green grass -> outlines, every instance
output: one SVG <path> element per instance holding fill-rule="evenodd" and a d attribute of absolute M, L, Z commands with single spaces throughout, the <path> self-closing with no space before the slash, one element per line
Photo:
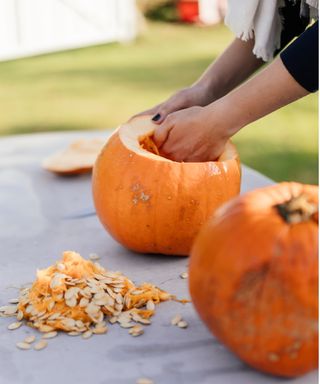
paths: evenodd
<path fill-rule="evenodd" d="M 30 58 L 0 63 L 0 135 L 58 130 L 101 129 L 115 127 L 133 114 L 149 107 L 163 100 L 176 90 L 192 83 L 232 39 L 231 33 L 223 26 L 209 28 L 157 23 L 151 23 L 143 35 L 134 42 L 126 44 L 109 44 Z M 317 183 L 317 95 L 311 95 L 247 127 L 234 137 L 234 141 L 237 145 L 243 162 L 276 180 L 293 180 L 311 183 Z"/>

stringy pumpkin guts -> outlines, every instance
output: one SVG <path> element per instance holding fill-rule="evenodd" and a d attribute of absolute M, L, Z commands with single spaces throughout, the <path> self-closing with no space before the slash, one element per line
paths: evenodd
<path fill-rule="evenodd" d="M 152 154 L 160 155 L 158 148 L 154 142 L 151 136 L 147 135 L 140 137 L 139 139 L 139 143 L 141 147 L 149 152 L 154 153 Z"/>
<path fill-rule="evenodd" d="M 62 260 L 46 269 L 37 271 L 37 277 L 31 288 L 26 288 L 22 290 L 14 315 L 18 315 L 29 321 L 26 323 L 42 332 L 50 332 L 58 330 L 75 333 L 84 333 L 90 330 L 97 334 L 107 333 L 107 327 L 104 320 L 108 319 L 112 323 L 118 322 L 123 328 L 131 328 L 137 323 L 150 324 L 150 318 L 155 312 L 155 304 L 175 298 L 173 296 L 149 283 L 144 283 L 138 286 L 120 272 L 113 272 L 105 269 L 96 262 L 83 259 L 77 252 L 65 251 Z"/>

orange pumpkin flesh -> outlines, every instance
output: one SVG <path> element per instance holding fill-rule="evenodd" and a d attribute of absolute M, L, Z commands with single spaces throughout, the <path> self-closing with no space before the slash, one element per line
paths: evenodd
<path fill-rule="evenodd" d="M 248 364 L 264 372 L 287 377 L 297 376 L 316 368 L 318 364 L 318 224 L 316 211 L 318 207 L 318 187 L 291 183 L 283 183 L 278 185 L 251 192 L 235 199 L 219 209 L 202 229 L 196 239 L 191 254 L 189 277 L 190 290 L 193 302 L 199 314 L 212 333 Z"/>
<path fill-rule="evenodd" d="M 111 137 L 98 157 L 93 170 L 93 196 L 98 217 L 104 226 L 117 241 L 126 247 L 137 252 L 170 254 L 177 255 L 187 255 L 191 248 L 192 242 L 200 227 L 217 207 L 239 193 L 240 187 L 240 167 L 238 155 L 234 146 L 229 142 L 219 161 L 212 161 L 200 163 L 181 163 L 172 161 L 157 154 L 158 150 L 151 138 L 155 127 L 148 116 L 135 119 L 121 126 Z"/>

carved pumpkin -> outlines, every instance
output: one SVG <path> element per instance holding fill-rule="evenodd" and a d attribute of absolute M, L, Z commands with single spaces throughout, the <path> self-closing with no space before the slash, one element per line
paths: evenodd
<path fill-rule="evenodd" d="M 316 368 L 318 363 L 318 244 L 318 187 L 291 183 L 282 183 L 274 186 L 254 191 L 233 200 L 218 209 L 196 238 L 191 254 L 189 277 L 191 295 L 198 313 L 215 336 L 247 363 L 264 372 L 289 377 L 302 374 Z"/>
<path fill-rule="evenodd" d="M 192 242 L 200 227 L 217 207 L 239 193 L 240 187 L 240 166 L 237 152 L 234 146 L 229 142 L 219 160 L 200 163 L 181 163 L 172 161 L 159 155 L 156 147 L 152 140 L 152 135 L 155 127 L 149 116 L 132 120 L 118 128 L 109 140 L 98 157 L 93 170 L 93 195 L 97 214 L 104 226 L 117 241 L 126 247 L 137 252 L 182 255 L 186 255 L 190 252 Z"/>

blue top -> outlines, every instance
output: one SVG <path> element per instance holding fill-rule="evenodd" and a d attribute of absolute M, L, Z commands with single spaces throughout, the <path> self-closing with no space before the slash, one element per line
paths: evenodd
<path fill-rule="evenodd" d="M 314 92 L 318 90 L 318 22 L 315 23 L 308 28 L 309 22 L 309 17 L 300 17 L 300 1 L 293 3 L 288 0 L 286 0 L 286 6 L 281 10 L 283 21 L 283 31 L 281 37 L 281 49 L 286 48 L 281 52 L 280 57 L 288 71 L 299 84 L 309 92 Z M 290 45 L 286 46 L 295 36 L 299 36 Z"/>

